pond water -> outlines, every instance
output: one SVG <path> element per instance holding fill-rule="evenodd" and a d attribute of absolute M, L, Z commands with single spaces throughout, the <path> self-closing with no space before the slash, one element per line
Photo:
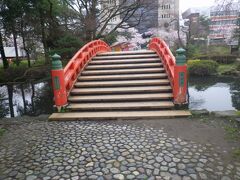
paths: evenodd
<path fill-rule="evenodd" d="M 34 116 L 42 114 L 49 114 L 53 112 L 53 98 L 50 80 L 45 80 L 37 82 L 23 84 L 9 85 L 0 86 L 0 117 L 14 117 L 18 116 L 27 115 Z M 206 109 L 210 111 L 238 110 L 240 110 L 240 79 L 226 78 L 206 77 L 204 78 L 190 78 L 189 84 L 190 102 L 189 107 L 193 110 L 202 109 Z"/>
<path fill-rule="evenodd" d="M 206 109 L 209 111 L 217 111 L 236 110 L 240 110 L 240 81 L 239 79 L 227 78 L 205 77 L 201 77 L 203 78 L 190 78 L 189 83 L 190 104 L 189 105 L 190 109 L 195 110 Z"/>
<path fill-rule="evenodd" d="M 51 87 L 51 81 L 49 80 L 44 80 L 44 81 L 28 83 L 24 84 L 8 85 L 0 86 L 0 117 L 13 117 L 25 115 L 36 116 L 42 114 L 49 114 L 53 112 L 53 97 Z"/>

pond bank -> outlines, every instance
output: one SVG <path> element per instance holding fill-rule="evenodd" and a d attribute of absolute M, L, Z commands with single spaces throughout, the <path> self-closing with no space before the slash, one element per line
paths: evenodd
<path fill-rule="evenodd" d="M 23 83 L 34 81 L 37 81 L 43 79 L 50 78 L 50 67 L 48 66 L 38 66 L 29 68 L 22 66 L 16 67 L 18 66 L 12 66 L 14 67 L 10 67 L 6 70 L 0 68 L 0 85 L 3 84 Z"/>

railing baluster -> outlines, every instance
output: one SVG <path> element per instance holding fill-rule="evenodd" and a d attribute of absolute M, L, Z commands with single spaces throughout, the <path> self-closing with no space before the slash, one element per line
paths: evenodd
<path fill-rule="evenodd" d="M 62 64 L 60 60 L 60 56 L 56 55 L 53 56 L 52 67 L 52 78 L 53 84 L 54 98 L 55 104 L 58 108 L 60 112 L 61 107 L 62 107 L 67 104 L 67 97 L 71 90 L 74 84 L 78 77 L 78 75 L 84 67 L 86 63 L 100 52 L 106 52 L 111 50 L 110 46 L 109 46 L 104 42 L 100 40 L 96 40 L 87 44 L 77 52 L 74 56 L 69 62 L 63 70 L 62 65 Z"/>
<path fill-rule="evenodd" d="M 176 104 L 183 104 L 187 103 L 187 69 L 185 51 L 186 50 L 182 49 L 177 50 L 177 56 L 175 60 L 175 58 L 167 45 L 164 41 L 159 38 L 153 38 L 150 43 L 149 45 L 149 49 L 155 51 L 160 57 L 161 58 L 169 78 L 170 78 L 171 85 L 173 90 L 174 102 Z"/>

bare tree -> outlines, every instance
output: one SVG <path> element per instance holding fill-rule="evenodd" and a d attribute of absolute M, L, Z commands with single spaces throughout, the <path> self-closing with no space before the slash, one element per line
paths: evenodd
<path fill-rule="evenodd" d="M 73 10 L 74 10 L 78 17 L 78 23 L 84 34 L 84 38 L 88 41 L 90 40 L 104 37 L 107 34 L 111 34 L 120 28 L 128 28 L 137 26 L 139 24 L 146 9 L 151 3 L 147 3 L 146 1 L 140 0 L 114 0 L 110 1 L 106 0 L 71 0 L 73 1 L 64 0 L 67 5 Z M 135 23 L 130 25 L 126 23 L 127 21 L 135 19 Z M 113 28 L 109 28 L 109 24 L 114 24 Z M 137 16 L 133 16 L 137 14 Z"/>

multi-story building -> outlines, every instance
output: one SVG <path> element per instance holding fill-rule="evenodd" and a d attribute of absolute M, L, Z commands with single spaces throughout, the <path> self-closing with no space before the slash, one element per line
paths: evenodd
<path fill-rule="evenodd" d="M 197 12 L 200 16 L 204 16 L 210 18 L 210 7 L 199 7 L 195 8 L 190 8 L 183 12 L 182 15 L 183 19 L 188 19 L 188 17 L 192 14 L 196 14 Z"/>
<path fill-rule="evenodd" d="M 102 9 L 100 20 L 101 18 L 101 20 L 109 16 L 115 8 L 119 6 L 120 0 L 105 0 L 107 1 L 103 1 L 101 5 Z M 121 18 L 120 14 L 115 15 L 113 18 L 112 17 L 109 23 L 108 22 L 108 26 L 107 29 L 111 30 L 112 29 L 121 22 Z"/>
<path fill-rule="evenodd" d="M 188 34 L 189 36 L 189 40 L 194 41 L 203 41 L 207 42 L 207 38 L 209 34 L 209 27 L 205 23 L 201 21 L 201 18 L 206 18 L 205 22 L 206 21 L 210 18 L 210 8 L 208 8 L 202 7 L 204 8 L 191 8 L 182 13 L 182 17 L 184 21 L 184 25 L 188 28 L 189 32 Z"/>
<path fill-rule="evenodd" d="M 127 22 L 127 23 L 131 25 L 138 24 L 136 27 L 140 33 L 144 33 L 149 31 L 149 29 L 158 27 L 158 0 L 150 0 L 152 1 L 146 0 L 141 0 L 141 6 L 136 12 Z M 140 20 L 140 22 L 138 22 L 136 21 Z M 131 1 L 135 1 L 133 0 L 128 0 Z"/>
<path fill-rule="evenodd" d="M 127 23 L 131 25 L 135 25 L 137 20 L 141 19 L 141 20 L 136 27 L 140 33 L 148 32 L 151 28 L 158 29 L 163 29 L 161 30 L 167 29 L 171 27 L 176 30 L 179 17 L 179 0 L 140 0 L 143 5 L 143 6 L 137 10 L 131 18 L 127 20 Z M 102 6 L 106 10 L 113 7 L 114 6 L 118 6 L 121 1 L 122 0 L 106 0 Z M 122 15 L 120 15 L 116 17 L 109 23 L 109 27 L 113 27 L 117 24 L 119 23 L 122 18 Z M 136 1 L 134 0 L 128 0 L 127 3 L 130 3 Z"/>
<path fill-rule="evenodd" d="M 240 4 L 236 3 L 234 3 L 223 7 L 219 8 L 219 6 L 215 6 L 211 7 L 210 16 L 211 19 L 210 28 L 209 43 L 212 44 L 223 44 L 232 45 L 232 36 L 234 32 L 238 27 L 238 21 L 240 10 L 239 12 L 240 6 Z"/>
<path fill-rule="evenodd" d="M 179 0 L 158 0 L 158 28 L 163 30 L 165 29 L 169 29 L 167 28 L 172 27 L 172 29 L 177 29 L 179 20 Z"/>

